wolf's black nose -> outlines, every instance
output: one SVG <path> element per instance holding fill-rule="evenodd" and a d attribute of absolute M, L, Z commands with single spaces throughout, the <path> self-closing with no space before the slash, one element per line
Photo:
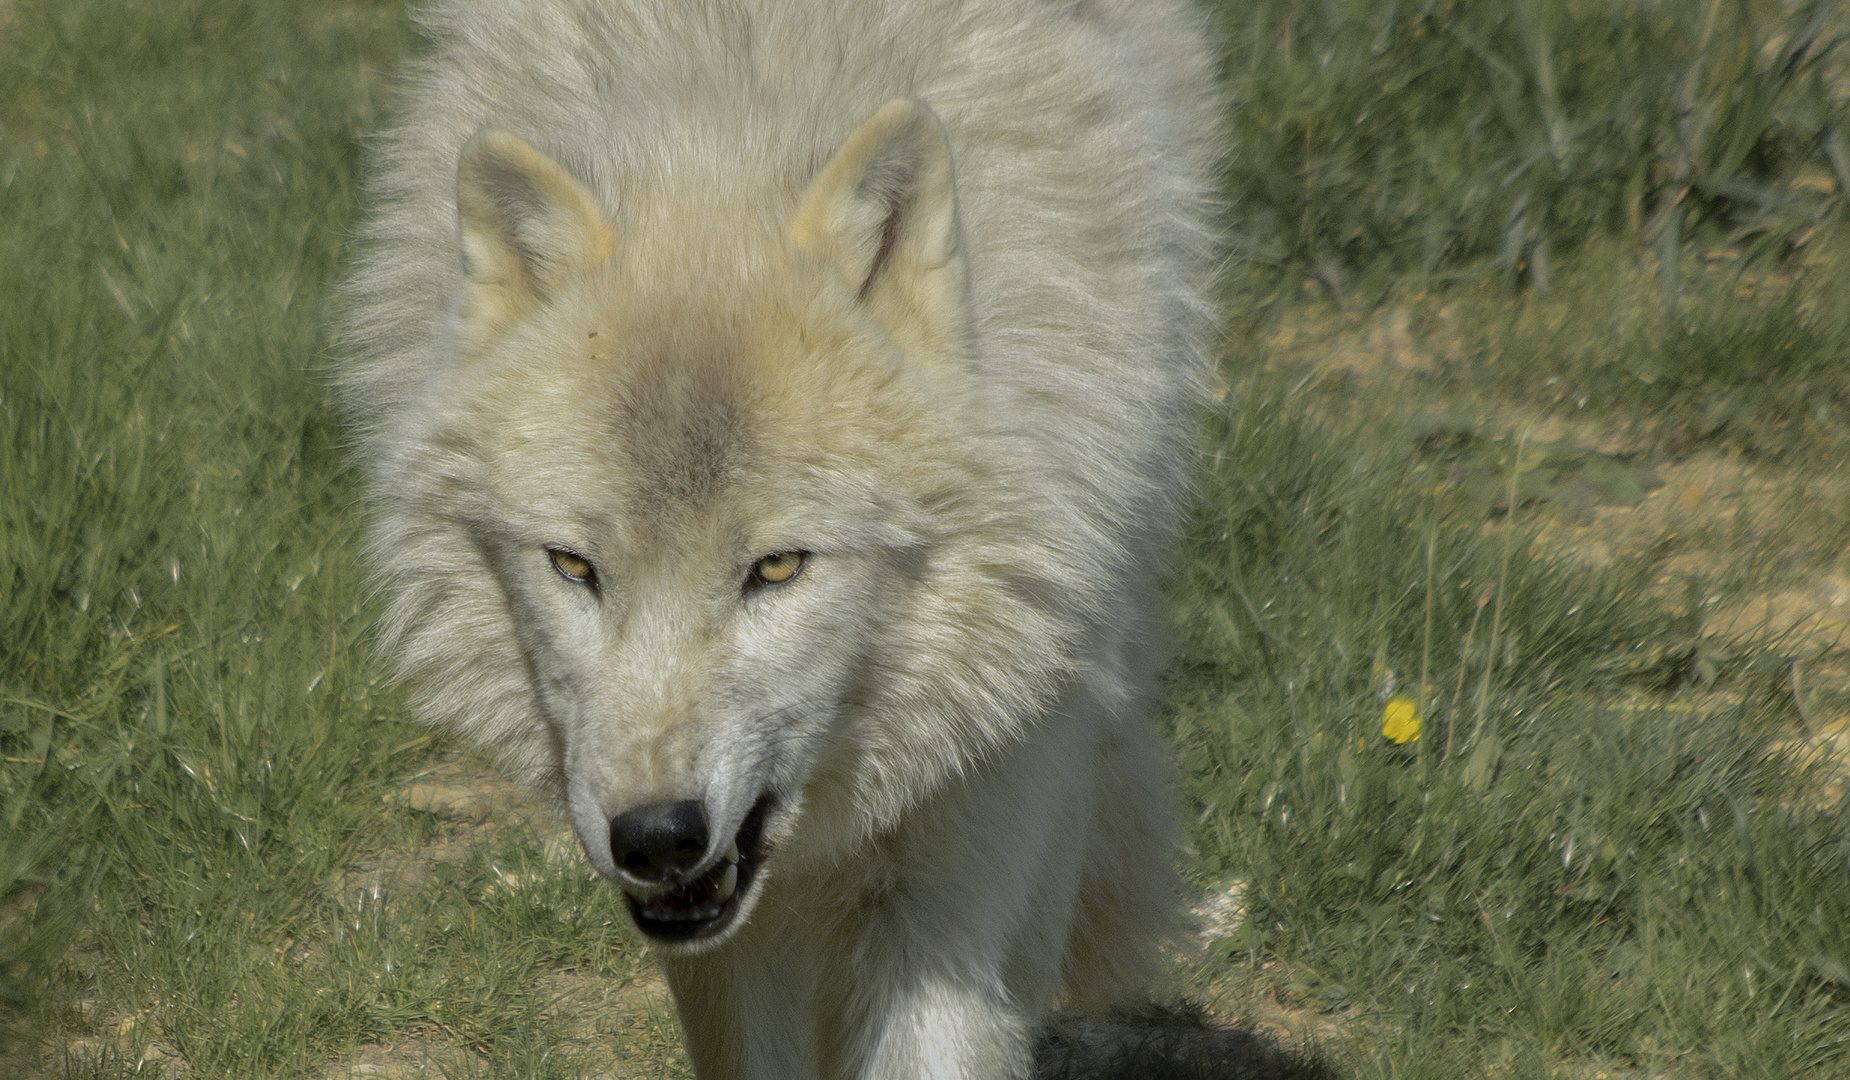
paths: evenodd
<path fill-rule="evenodd" d="M 611 823 L 611 850 L 617 866 L 635 878 L 651 882 L 662 882 L 689 871 L 700 862 L 708 844 L 708 826 L 702 803 L 696 800 L 682 800 L 677 802 L 646 805 L 616 816 Z"/>

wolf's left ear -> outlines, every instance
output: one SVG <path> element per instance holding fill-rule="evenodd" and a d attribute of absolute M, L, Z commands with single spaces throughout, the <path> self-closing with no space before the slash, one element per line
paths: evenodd
<path fill-rule="evenodd" d="M 963 332 L 966 279 L 958 233 L 957 210 L 950 146 L 937 116 L 921 101 L 898 98 L 882 106 L 855 130 L 809 188 L 790 228 L 795 247 L 822 257 L 891 332 L 918 343 L 945 344 Z"/>
<path fill-rule="evenodd" d="M 467 286 L 463 315 L 470 335 L 478 345 L 490 340 L 525 312 L 546 300 L 573 275 L 594 267 L 610 255 L 613 234 L 593 196 L 560 165 L 518 137 L 505 132 L 487 132 L 476 137 L 463 149 L 458 167 L 457 204 Z"/>

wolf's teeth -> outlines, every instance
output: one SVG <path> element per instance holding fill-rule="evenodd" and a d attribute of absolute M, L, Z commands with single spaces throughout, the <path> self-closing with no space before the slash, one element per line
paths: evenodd
<path fill-rule="evenodd" d="M 722 857 L 725 861 L 735 864 L 740 861 L 740 852 L 735 837 L 729 844 Z"/>
<path fill-rule="evenodd" d="M 738 879 L 738 867 L 735 861 L 727 864 L 712 894 L 712 900 L 722 904 L 731 898 L 736 891 Z"/>

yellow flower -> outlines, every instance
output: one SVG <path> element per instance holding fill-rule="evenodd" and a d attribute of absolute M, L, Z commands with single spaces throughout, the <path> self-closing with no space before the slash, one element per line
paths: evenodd
<path fill-rule="evenodd" d="M 1422 719 L 1418 712 L 1415 699 L 1405 695 L 1395 695 L 1388 699 L 1383 710 L 1382 734 L 1399 745 L 1415 740 L 1419 737 Z"/>

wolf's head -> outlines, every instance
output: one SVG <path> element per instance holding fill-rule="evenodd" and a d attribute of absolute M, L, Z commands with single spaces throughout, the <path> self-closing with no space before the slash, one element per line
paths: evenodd
<path fill-rule="evenodd" d="M 1009 743 L 1054 694 L 1069 669 L 1078 621 L 1060 598 L 1074 585 L 1038 542 L 1035 498 L 1007 461 L 970 372 L 974 336 L 949 143 L 925 105 L 901 99 L 876 110 L 789 202 L 656 184 L 623 208 L 606 205 L 566 168 L 510 133 L 481 134 L 462 153 L 456 190 L 464 271 L 452 370 L 398 477 L 385 477 L 374 554 L 396 596 L 387 643 L 421 679 L 428 713 L 504 749 L 562 792 L 591 861 L 629 894 L 639 926 L 654 937 L 695 949 L 718 941 L 745 916 L 777 860 L 839 858 L 949 777 Z"/>

